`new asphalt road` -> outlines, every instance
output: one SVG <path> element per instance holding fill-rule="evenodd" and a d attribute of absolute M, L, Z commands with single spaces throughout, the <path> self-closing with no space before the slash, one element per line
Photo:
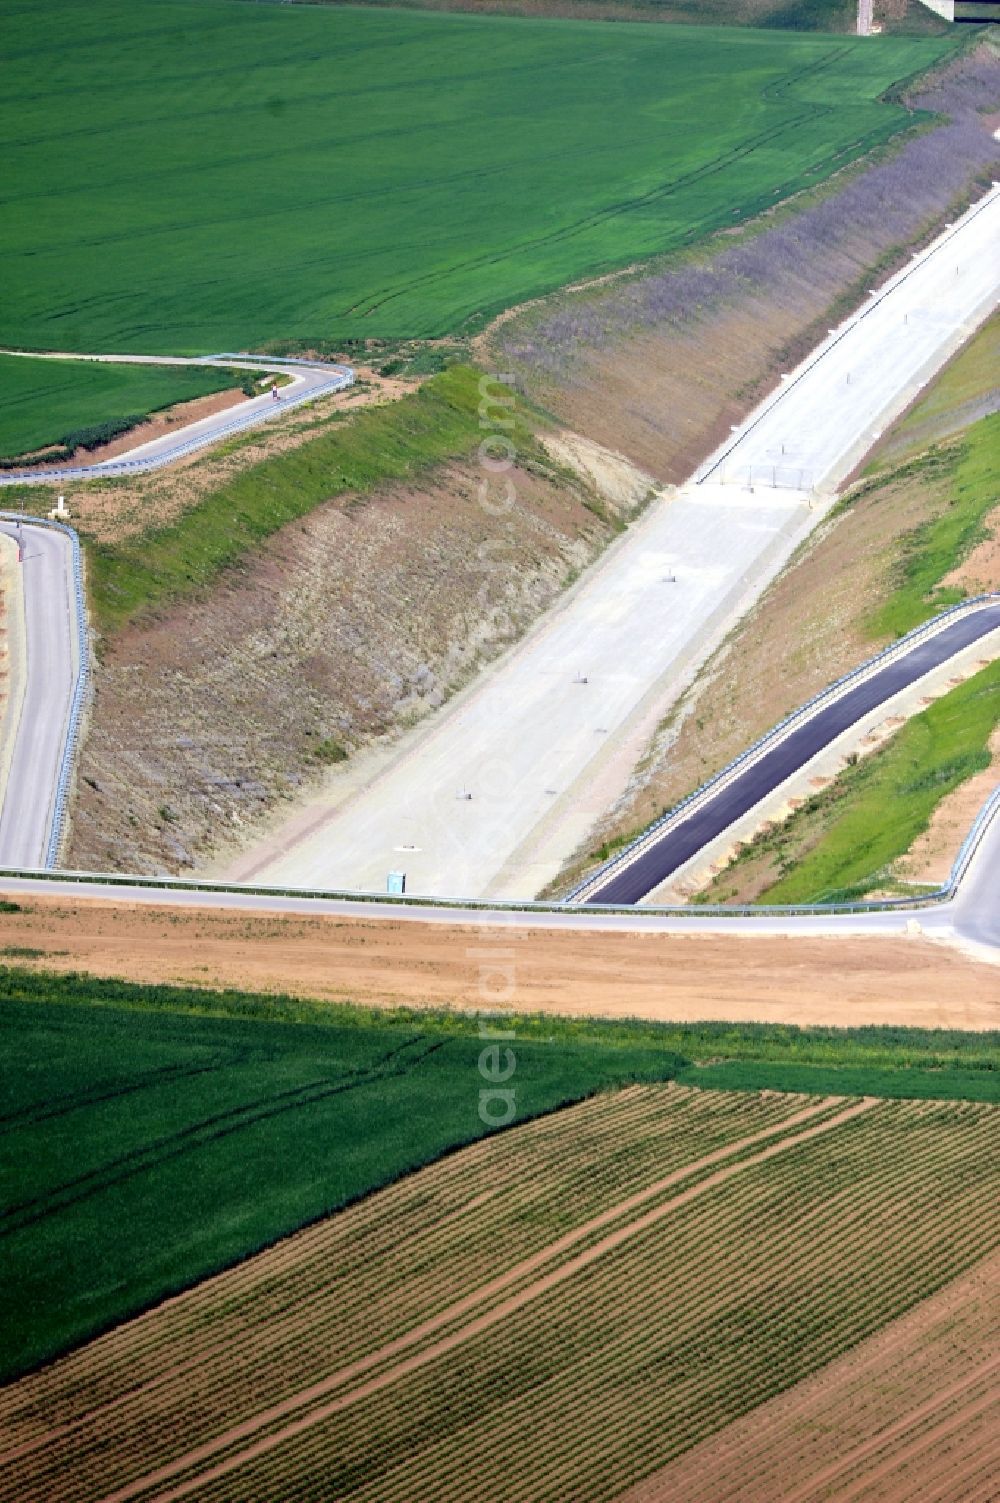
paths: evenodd
<path fill-rule="evenodd" d="M 700 800 L 688 816 L 665 821 L 661 833 L 648 838 L 613 863 L 585 886 L 583 902 L 619 905 L 638 903 L 720 834 L 771 794 L 846 730 L 964 649 L 1000 627 L 1000 598 L 955 619 L 838 695 L 752 760 L 746 768 L 720 780 L 716 796 Z"/>
<path fill-rule="evenodd" d="M 806 719 L 755 758 L 743 775 L 733 778 L 691 818 L 665 829 L 621 869 L 608 872 L 585 906 L 500 904 L 488 907 L 454 901 L 431 904 L 387 903 L 350 895 L 238 888 L 176 880 L 80 879 L 68 873 L 44 881 L 21 875 L 0 878 L 0 891 L 107 897 L 113 900 L 252 911 L 349 915 L 433 923 L 471 921 L 492 926 L 775 935 L 890 935 L 904 933 L 918 911 L 921 927 L 931 936 L 987 954 L 1000 953 L 1000 816 L 987 825 L 956 895 L 946 903 L 878 911 L 732 914 L 644 910 L 610 912 L 596 904 L 629 906 L 755 802 L 795 772 L 810 756 L 876 707 L 1000 626 L 1000 597 L 943 620 L 941 626 L 859 680 L 841 686 Z M 72 564 L 72 540 L 67 532 L 4 518 L 0 529 L 22 545 L 28 669 L 24 700 L 0 822 L 0 869 L 23 873 L 44 864 L 78 668 L 78 626 Z"/>
<path fill-rule="evenodd" d="M 0 518 L 0 529 L 20 543 L 25 622 L 26 683 L 0 818 L 0 864 L 15 867 L 43 867 L 55 811 L 55 802 L 78 667 L 78 624 L 73 574 L 72 537 L 62 531 Z"/>

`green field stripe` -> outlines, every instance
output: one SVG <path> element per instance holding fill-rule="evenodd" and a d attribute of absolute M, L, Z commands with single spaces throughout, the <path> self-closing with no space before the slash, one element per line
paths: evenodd
<path fill-rule="evenodd" d="M 293 1112 L 344 1093 L 359 1089 L 394 1074 L 403 1074 L 441 1047 L 441 1043 L 414 1039 L 387 1052 L 383 1060 L 369 1070 L 307 1083 L 205 1118 L 169 1136 L 126 1153 L 89 1172 L 56 1186 L 44 1195 L 8 1204 L 0 1213 L 0 1239 L 8 1238 L 55 1214 L 139 1175 L 151 1172 L 168 1162 L 289 1112 Z M 424 1043 L 423 1053 L 415 1058 L 398 1058 L 411 1044 Z"/>

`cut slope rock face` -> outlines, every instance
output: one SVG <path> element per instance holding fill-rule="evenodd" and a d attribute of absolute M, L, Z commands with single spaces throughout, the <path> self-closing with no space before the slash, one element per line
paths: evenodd
<path fill-rule="evenodd" d="M 473 461 L 455 461 L 413 484 L 388 487 L 367 499 L 340 497 L 279 532 L 260 554 L 226 575 L 210 596 L 119 632 L 108 643 L 97 672 L 95 711 L 82 762 L 68 864 L 102 870 L 177 871 L 259 830 L 263 815 L 367 743 L 411 724 L 434 708 L 515 639 L 614 535 L 619 521 L 586 480 L 533 463 L 511 472 L 517 499 L 510 512 L 498 517 L 479 505 L 480 472 Z M 645 477 L 630 492 L 633 506 L 649 491 Z M 618 496 L 622 510 L 630 503 L 627 489 Z"/>

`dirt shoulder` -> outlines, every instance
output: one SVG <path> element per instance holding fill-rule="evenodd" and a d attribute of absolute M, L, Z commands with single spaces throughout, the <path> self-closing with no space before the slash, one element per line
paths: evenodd
<path fill-rule="evenodd" d="M 388 484 L 370 495 L 341 494 L 283 528 L 199 597 L 165 608 L 156 618 L 124 627 L 101 646 L 89 734 L 81 753 L 68 863 L 98 870 L 177 871 L 237 853 L 297 797 L 315 790 L 360 749 L 395 736 L 430 713 L 515 640 L 616 534 L 620 523 L 591 481 L 546 458 L 539 447 L 509 472 L 516 502 L 504 510 L 480 504 L 482 473 L 474 457 L 439 464 L 414 481 Z M 649 488 L 643 483 L 631 498 L 634 508 Z"/>
<path fill-rule="evenodd" d="M 991 738 L 989 747 L 991 758 L 990 766 L 966 781 L 940 802 L 934 813 L 927 830 L 916 840 L 907 853 L 894 864 L 893 874 L 909 883 L 943 885 L 950 874 L 955 858 L 979 811 L 1000 783 L 1000 729 Z"/>
<path fill-rule="evenodd" d="M 564 874 L 560 890 L 602 854 L 647 824 L 722 768 L 798 706 L 878 650 L 885 640 L 870 637 L 866 623 L 873 609 L 891 594 L 898 558 L 908 538 L 949 509 L 948 466 L 929 465 L 872 488 L 826 519 L 709 661 L 692 687 L 682 696 L 650 744 L 623 799 L 612 809 Z"/>
<path fill-rule="evenodd" d="M 110 546 L 140 535 L 152 527 L 166 528 L 207 495 L 268 458 L 302 447 L 323 427 L 365 407 L 393 401 L 419 387 L 421 380 L 381 378 L 366 367 L 357 367 L 357 385 L 284 413 L 279 423 L 265 423 L 220 444 L 207 453 L 200 451 L 146 474 L 89 481 L 64 481 L 59 484 L 78 530 L 86 538 Z M 180 426 L 245 400 L 242 390 L 218 393 L 163 413 L 103 449 L 83 455 L 88 463 L 112 457 Z M 24 503 L 43 514 L 51 507 L 54 492 L 38 491 Z"/>
<path fill-rule="evenodd" d="M 504 928 L 503 954 L 512 958 L 518 1009 L 574 1016 L 633 1017 L 667 1021 L 729 1020 L 853 1026 L 876 1024 L 980 1030 L 1000 1027 L 1000 967 L 982 965 L 917 936 L 897 939 L 792 939 L 588 933 L 584 945 L 578 933 Z M 474 925 L 240 914 L 55 898 L 22 903 L 22 912 L 0 916 L 0 959 L 7 963 L 135 981 L 280 993 L 372 1005 L 482 1007 L 482 930 Z"/>

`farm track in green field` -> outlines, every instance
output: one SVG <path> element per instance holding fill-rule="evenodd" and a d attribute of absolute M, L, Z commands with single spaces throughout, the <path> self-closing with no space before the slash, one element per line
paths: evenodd
<path fill-rule="evenodd" d="M 920 38 L 857 39 L 791 32 L 534 20 L 336 7 L 246 5 L 230 0 L 96 0 L 85 8 L 59 0 L 44 9 L 22 7 L 8 13 L 1 118 L 9 152 L 0 239 L 7 285 L 0 339 L 23 347 L 195 353 L 269 343 L 434 336 L 479 326 L 491 313 L 574 280 L 689 244 L 819 180 L 913 123 L 904 107 L 879 99 L 891 85 L 932 65 L 954 42 Z"/>

